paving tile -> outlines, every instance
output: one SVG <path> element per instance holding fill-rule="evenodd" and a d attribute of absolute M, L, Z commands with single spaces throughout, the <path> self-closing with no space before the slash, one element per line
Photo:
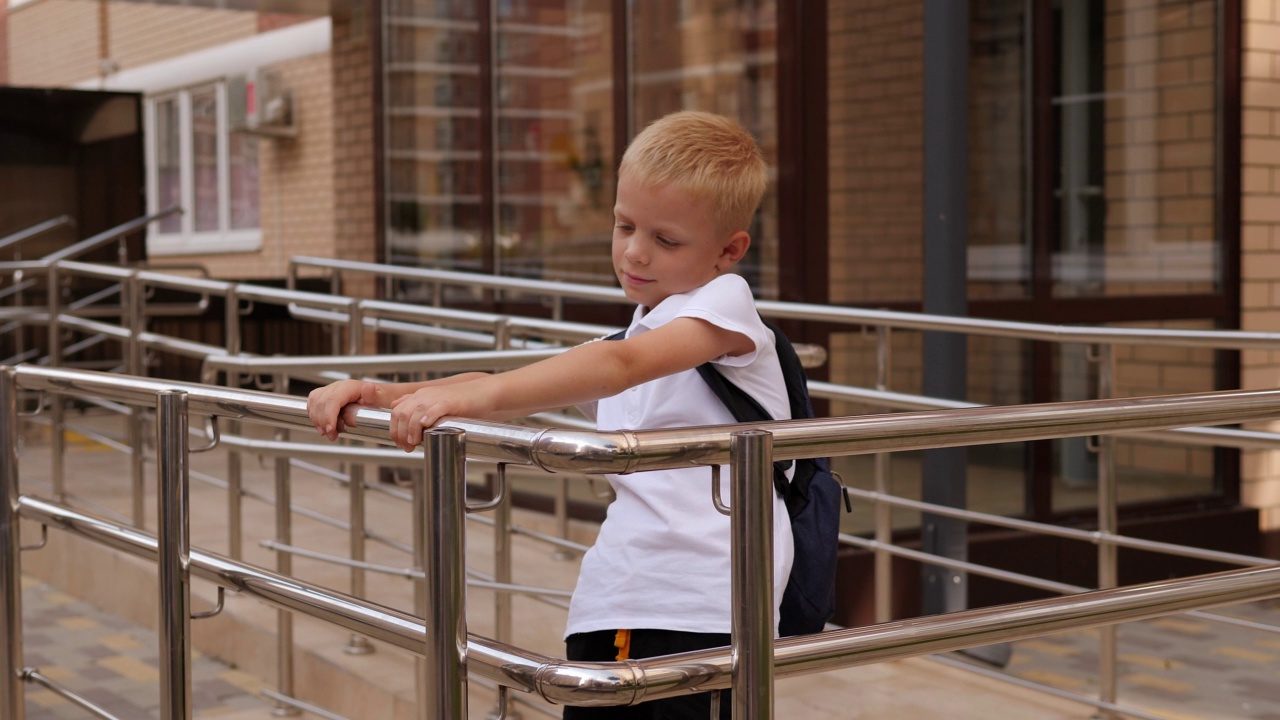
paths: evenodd
<path fill-rule="evenodd" d="M 36 668 L 44 675 L 123 720 L 147 720 L 158 716 L 159 694 L 156 635 L 28 578 L 23 578 L 24 664 Z M 192 664 L 192 704 L 196 717 L 245 717 L 268 717 L 270 704 L 255 692 L 262 684 L 212 659 L 196 654 Z M 85 720 L 91 714 L 57 694 L 33 684 L 24 687 L 28 720 Z M 238 684 L 227 680 L 236 677 Z"/>

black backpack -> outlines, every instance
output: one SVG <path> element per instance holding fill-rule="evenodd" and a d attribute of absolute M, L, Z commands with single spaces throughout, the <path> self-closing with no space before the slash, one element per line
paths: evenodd
<path fill-rule="evenodd" d="M 785 474 L 793 461 L 775 461 L 774 474 L 775 488 L 784 500 L 791 522 L 794 550 L 794 560 L 780 607 L 779 634 L 784 637 L 821 632 L 835 612 L 835 578 L 841 503 L 842 496 L 847 511 L 852 512 L 850 502 L 841 482 L 831 470 L 828 457 L 797 460 L 793 478 L 789 482 Z M 793 346 L 779 328 L 764 319 L 764 324 L 774 333 L 776 349 L 785 381 L 792 419 L 813 418 L 814 414 L 807 388 L 807 378 Z M 755 399 L 728 380 L 708 361 L 696 370 L 738 422 L 766 422 L 774 420 Z M 621 340 L 626 331 L 605 338 L 609 340 Z"/>

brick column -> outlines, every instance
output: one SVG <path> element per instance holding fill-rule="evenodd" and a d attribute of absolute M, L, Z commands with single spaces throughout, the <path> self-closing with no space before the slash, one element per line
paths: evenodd
<path fill-rule="evenodd" d="M 1267 0 L 1245 0 L 1244 9 L 1242 80 L 1242 138 L 1241 319 L 1242 330 L 1280 332 L 1280 4 Z M 1245 451 L 1242 468 L 1242 502 L 1261 509 L 1263 531 L 1280 531 L 1280 451 Z M 1242 388 L 1272 388 L 1280 386 L 1280 352 L 1250 351 L 1242 352 Z M 1280 431 L 1280 422 L 1272 422 L 1267 429 Z"/>
<path fill-rule="evenodd" d="M 333 88 L 335 257 L 372 263 L 380 259 L 377 216 L 376 155 L 382 151 L 377 145 L 375 96 L 374 89 L 378 64 L 374 62 L 375 43 L 373 37 L 378 19 L 374 13 L 375 2 L 356 4 L 348 13 L 333 17 L 332 58 Z M 353 277 L 345 283 L 344 294 L 372 298 L 376 290 L 375 284 L 362 278 Z"/>

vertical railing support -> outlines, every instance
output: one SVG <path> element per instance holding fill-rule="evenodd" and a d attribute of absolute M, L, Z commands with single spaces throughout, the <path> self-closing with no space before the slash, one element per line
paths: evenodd
<path fill-rule="evenodd" d="M 64 398 L 57 394 L 51 394 L 49 413 L 52 428 L 50 443 L 52 491 L 55 499 L 60 502 L 65 502 L 66 498 L 64 465 L 65 461 L 65 405 Z M 55 261 L 49 267 L 47 273 L 47 302 L 48 308 L 47 339 L 49 367 L 60 367 L 62 363 L 62 343 L 60 318 L 62 300 L 58 265 Z"/>
<path fill-rule="evenodd" d="M 772 435 L 766 431 L 751 430 L 732 433 L 730 442 L 732 575 L 732 716 L 734 720 L 772 720 L 774 707 L 773 678 L 774 604 L 773 532 L 774 487 L 772 480 Z"/>
<path fill-rule="evenodd" d="M 1118 548 L 1108 537 L 1118 533 L 1118 490 L 1115 475 L 1114 435 L 1097 436 L 1098 510 L 1098 530 L 1102 537 L 1098 545 L 1098 588 L 1103 589 L 1118 587 Z M 1118 662 L 1117 625 L 1107 625 L 1099 628 L 1099 698 L 1103 703 L 1115 704 L 1118 694 L 1117 666 Z M 1115 360 L 1113 345 L 1102 345 L 1095 348 L 1098 365 L 1098 398 L 1103 399 L 1114 397 L 1115 392 L 1114 383 Z M 1116 720 L 1119 716 L 1104 708 L 1098 715 L 1104 720 Z"/>
<path fill-rule="evenodd" d="M 417 483 L 415 515 L 420 518 L 426 573 L 422 612 L 425 622 L 426 646 L 422 672 L 425 706 L 419 708 L 419 716 L 436 720 L 465 720 L 467 713 L 466 623 L 465 614 L 465 440 L 463 431 L 455 428 L 433 428 L 424 432 L 425 477 Z"/>
<path fill-rule="evenodd" d="M 0 367 L 0 499 L 3 503 L 0 513 L 0 659 L 0 716 L 14 720 L 25 720 L 25 703 L 21 673 L 23 668 L 23 645 L 21 599 L 20 540 L 20 521 L 17 512 L 19 493 L 17 386 L 15 371 L 10 367 Z"/>
<path fill-rule="evenodd" d="M 281 546 L 289 546 L 292 542 L 292 507 L 290 477 L 291 470 L 289 457 L 280 456 L 274 460 L 276 539 Z M 290 611 L 279 609 L 277 613 L 277 688 L 281 695 L 292 698 L 295 691 L 293 633 L 293 617 Z M 277 552 L 276 570 L 280 574 L 287 577 L 292 575 L 292 554 L 280 548 Z M 272 711 L 273 716 L 294 716 L 300 714 L 300 709 L 278 701 Z M 275 432 L 275 441 L 288 442 L 289 432 L 282 429 Z M 276 376 L 276 387 L 278 392 L 283 392 L 287 382 L 283 376 Z"/>
<path fill-rule="evenodd" d="M 160 712 L 165 720 L 189 720 L 192 716 L 191 681 L 190 594 L 189 571 L 188 430 L 187 393 L 166 389 L 157 395 L 157 486 L 158 508 L 157 517 L 159 606 Z"/>
<path fill-rule="evenodd" d="M 134 274 L 122 283 L 122 308 L 129 331 L 129 337 L 125 345 L 125 372 L 138 377 L 145 374 L 142 346 L 138 338 L 145 330 L 144 300 L 141 280 Z M 139 407 L 133 407 L 127 419 L 127 440 L 130 450 L 132 516 L 134 527 L 145 528 L 145 451 L 143 420 L 144 415 Z"/>
<path fill-rule="evenodd" d="M 887 502 L 877 501 L 874 508 L 874 534 L 878 546 L 874 553 L 875 615 L 877 624 L 892 620 L 893 578 L 892 573 L 893 557 L 888 548 L 892 543 L 892 508 Z M 891 338 L 891 328 L 885 326 L 877 327 L 877 375 L 876 384 L 877 390 L 884 391 L 888 389 L 891 360 L 890 346 Z M 890 495 L 890 455 L 886 453 L 875 453 L 873 471 L 876 492 L 882 495 Z"/>
<path fill-rule="evenodd" d="M 229 446 L 227 451 L 228 555 L 235 560 L 242 560 L 242 462 L 241 453 L 233 446 Z M 241 340 L 238 286 L 233 286 L 227 290 L 224 299 L 224 343 L 228 356 L 235 357 L 241 353 Z M 239 370 L 229 368 L 226 379 L 226 386 L 233 389 L 239 387 Z M 226 424 L 226 432 L 233 435 L 240 433 L 240 422 L 229 419 Z"/>
<path fill-rule="evenodd" d="M 364 597 L 366 586 L 365 570 L 357 564 L 366 560 L 366 552 L 365 469 L 363 464 L 353 460 L 348 467 L 349 515 L 350 523 L 349 547 L 351 559 L 357 563 L 352 566 L 350 572 L 351 594 L 356 597 Z M 350 305 L 346 341 L 346 355 L 359 356 L 363 343 L 363 308 L 358 302 Z M 372 653 L 375 647 L 364 637 L 357 634 L 351 634 L 344 649 L 347 654 L 360 655 Z M 335 331 L 335 340 L 339 334 Z"/>

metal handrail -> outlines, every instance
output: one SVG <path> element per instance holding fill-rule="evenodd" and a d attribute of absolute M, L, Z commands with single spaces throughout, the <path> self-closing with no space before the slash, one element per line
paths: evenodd
<path fill-rule="evenodd" d="M 47 264 L 51 264 L 76 257 L 96 249 L 114 240 L 146 227 L 149 223 L 183 212 L 182 208 L 173 206 L 150 215 L 146 215 L 121 224 L 42 257 L 40 261 Z"/>
<path fill-rule="evenodd" d="M 440 424 L 467 432 L 468 452 L 472 459 L 537 466 L 547 471 L 589 474 L 624 473 L 726 463 L 729 458 L 728 432 L 757 428 L 773 433 L 774 456 L 777 460 L 880 453 L 977 444 L 990 444 L 1263 420 L 1280 415 L 1280 390 L 1237 390 L 1162 396 L 912 412 L 870 416 L 812 419 L 689 428 L 601 432 L 549 429 L 454 418 Z M 303 398 L 98 372 L 24 366 L 14 368 L 20 385 L 29 390 L 91 394 L 127 404 L 146 404 L 159 391 L 178 388 L 188 393 L 191 412 L 290 427 L 312 428 Z M 361 407 L 357 414 L 358 426 L 348 428 L 345 435 L 389 444 L 390 411 Z"/>
<path fill-rule="evenodd" d="M 778 678 L 964 648 L 1280 595 L 1280 567 L 1265 567 L 930 617 L 776 641 L 772 659 Z M 1000 442 L 1171 427 L 1187 422 L 1219 423 L 1268 418 L 1280 413 L 1280 390 L 1224 392 L 1037 405 L 905 413 L 874 418 L 838 418 L 757 424 L 756 428 L 774 433 L 775 458 L 801 457 L 818 444 L 830 455 Z M 725 648 L 665 657 L 615 663 L 569 663 L 468 634 L 465 660 L 473 671 L 507 686 L 535 693 L 550 701 L 584 705 L 612 705 L 729 687 L 734 660 Z M 451 420 L 446 425 L 467 434 L 472 457 L 517 457 L 552 471 L 580 466 L 574 455 L 584 452 L 601 471 L 624 472 L 722 462 L 742 426 L 625 433 L 539 432 L 491 423 Z M 432 628 L 417 617 L 192 549 L 189 568 L 196 574 L 284 608 L 307 613 L 421 655 L 431 653 Z M 10 370 L 18 388 L 59 392 L 90 392 L 106 399 L 138 404 L 178 389 L 190 411 L 290 426 L 310 426 L 302 399 L 97 373 L 25 367 Z M 161 555 L 156 537 L 28 496 L 10 498 L 20 516 L 75 532 L 127 552 L 154 558 Z M 361 410 L 361 426 L 387 432 L 388 413 Z M 443 619 L 427 614 L 429 624 Z M 16 466 L 5 471 L 16 479 Z"/>
<path fill-rule="evenodd" d="M 1227 330 L 1179 330 L 1175 329 L 1083 327 L 946 316 L 851 307 L 838 307 L 758 299 L 756 308 L 766 317 L 858 326 L 870 326 L 927 331 L 954 332 L 1026 340 L 1102 344 L 1150 345 L 1231 349 L 1280 349 L 1280 333 Z M 629 303 L 621 289 L 609 287 L 421 268 L 407 268 L 371 263 L 297 255 L 290 262 L 291 277 L 295 277 L 298 268 L 307 267 L 381 275 L 385 277 L 481 288 L 605 302 Z"/>
<path fill-rule="evenodd" d="M 15 245 L 53 229 L 64 226 L 76 226 L 75 220 L 70 215 L 62 215 L 57 217 L 41 222 L 6 236 L 0 239 L 0 250 Z"/>

